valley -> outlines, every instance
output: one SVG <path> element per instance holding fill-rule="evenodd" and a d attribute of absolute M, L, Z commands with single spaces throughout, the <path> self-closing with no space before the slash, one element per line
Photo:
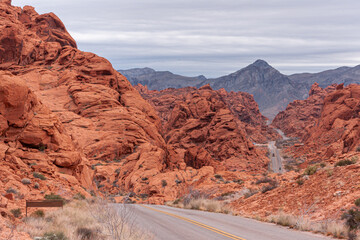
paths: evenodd
<path fill-rule="evenodd" d="M 85 228 L 100 239 L 110 239 L 103 222 L 118 221 L 124 212 L 122 206 L 133 204 L 140 225 L 150 225 L 161 240 L 174 233 L 174 239 L 256 239 L 327 239 L 323 236 L 294 231 L 266 223 L 261 223 L 250 218 L 316 233 L 345 238 L 358 231 L 347 227 L 345 218 L 358 213 L 360 190 L 360 90 L 358 68 L 341 68 L 314 74 L 284 75 L 263 60 L 258 60 L 246 67 L 228 75 L 210 80 L 203 76 L 185 77 L 165 71 L 159 72 L 149 68 L 116 71 L 108 60 L 93 53 L 81 51 L 61 20 L 54 13 L 38 14 L 32 6 L 16 7 L 8 0 L 0 0 L 0 128 L 0 239 L 45 239 L 47 224 L 63 227 L 63 234 L 76 240 L 74 231 Z M 30 218 L 24 217 L 26 200 L 45 200 L 66 202 L 64 209 L 29 212 Z M 55 221 L 74 217 L 76 211 L 87 220 L 76 220 L 78 229 L 72 231 Z M 97 209 L 108 214 L 102 220 L 90 212 Z M 43 226 L 33 225 L 42 222 Z"/>

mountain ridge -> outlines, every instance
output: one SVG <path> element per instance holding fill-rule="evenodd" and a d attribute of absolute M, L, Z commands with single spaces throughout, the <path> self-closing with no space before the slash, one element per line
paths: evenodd
<path fill-rule="evenodd" d="M 207 78 L 202 75 L 195 77 L 188 77 L 166 71 L 159 71 L 149 68 L 137 68 L 126 70 L 117 70 L 125 75 L 132 85 L 147 85 L 150 90 L 162 90 L 168 88 L 196 87 L 198 88 L 209 83 L 213 89 L 217 90 L 223 88 L 228 91 L 242 91 L 252 94 L 259 105 L 260 111 L 268 118 L 273 119 L 278 112 L 285 110 L 287 104 L 295 100 L 302 100 L 307 98 L 312 85 L 317 82 L 321 88 L 325 88 L 334 83 L 339 84 L 344 83 L 345 87 L 351 83 L 360 84 L 360 65 L 353 67 L 347 67 L 345 66 L 316 73 L 297 73 L 289 75 L 283 74 L 264 60 L 258 59 L 253 63 L 230 74 L 214 78 Z"/>

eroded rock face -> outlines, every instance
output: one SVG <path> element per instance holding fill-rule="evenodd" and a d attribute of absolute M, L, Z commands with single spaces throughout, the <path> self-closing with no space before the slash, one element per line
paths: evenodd
<path fill-rule="evenodd" d="M 0 193 L 5 196 L 0 198 L 0 223 L 1 217 L 12 218 L 12 214 L 9 214 L 9 209 L 24 207 L 23 200 L 36 199 L 42 199 L 44 194 L 56 193 L 70 199 L 76 193 L 80 193 L 86 196 L 91 196 L 83 189 L 96 190 L 92 182 L 91 169 L 87 166 L 89 162 L 73 142 L 56 115 L 49 110 L 26 85 L 25 81 L 9 72 L 0 71 L 0 170 Z M 75 180 L 69 181 L 61 176 L 64 171 Z"/>
<path fill-rule="evenodd" d="M 309 92 L 309 97 L 304 100 L 296 100 L 290 103 L 287 107 L 285 111 L 282 111 L 278 114 L 276 116 L 272 123 L 273 126 L 280 129 L 288 136 L 293 137 L 297 137 L 301 139 L 306 135 L 311 127 L 314 126 L 321 116 L 322 108 L 323 110 L 324 99 L 327 94 L 333 92 L 336 88 L 336 84 L 328 87 L 324 89 L 320 88 L 318 84 L 314 83 L 311 88 Z"/>
<path fill-rule="evenodd" d="M 321 146 L 327 157 L 331 157 L 336 154 L 337 155 L 347 153 L 351 151 L 355 151 L 358 146 L 360 146 L 360 85 L 355 84 L 351 84 L 347 87 L 343 87 L 343 85 L 339 85 L 336 90 L 329 94 L 324 99 L 324 104 L 321 116 L 316 126 L 312 127 L 309 132 L 309 134 L 304 137 L 304 140 L 308 146 L 313 147 L 316 145 Z"/>
<path fill-rule="evenodd" d="M 359 85 L 355 84 L 344 87 L 343 84 L 330 86 L 326 89 L 322 89 L 315 83 L 309 93 L 309 98 L 305 100 L 291 102 L 286 110 L 277 115 L 272 124 L 281 129 L 290 136 L 299 138 L 305 145 L 292 148 L 288 151 L 296 157 L 300 157 L 306 155 L 307 162 L 317 161 L 316 162 L 327 160 L 335 161 L 342 155 L 352 151 L 355 151 L 360 144 L 359 139 L 360 134 L 359 129 L 360 122 L 359 109 Z M 329 159 L 334 156 L 334 159 Z"/>
<path fill-rule="evenodd" d="M 258 134 L 253 134 L 253 139 L 262 140 L 264 141 L 268 132 L 263 130 L 260 126 L 266 127 L 265 122 L 266 118 L 261 115 L 254 100 L 249 94 L 241 93 L 233 93 L 228 94 L 225 90 L 214 91 L 208 84 L 198 89 L 194 87 L 190 87 L 178 89 L 167 89 L 160 91 L 150 91 L 144 86 L 138 85 L 137 88 L 144 98 L 151 102 L 151 103 L 159 113 L 164 127 L 162 131 L 167 144 L 171 145 L 177 152 L 181 152 L 181 157 L 187 165 L 195 168 L 199 168 L 203 166 L 212 166 L 215 168 L 222 166 L 227 170 L 233 169 L 254 170 L 264 168 L 266 164 L 265 160 L 261 159 L 255 150 L 253 145 L 248 139 L 247 130 L 251 129 Z M 258 117 L 256 121 L 252 120 Z M 271 137 L 271 133 L 267 135 Z"/>
<path fill-rule="evenodd" d="M 62 23 L 54 14 L 38 15 L 32 7 L 17 8 L 3 2 L 0 5 L 0 27 L 2 34 L 0 38 L 0 69 L 5 69 L 9 72 L 1 72 L 2 79 L 17 78 L 13 81 L 3 81 L 3 88 L 8 97 L 0 97 L 0 131 L 4 139 L 0 144 L 0 158 L 12 160 L 5 161 L 9 170 L 0 173 L 15 179 L 18 192 L 26 192 L 26 186 L 17 186 L 22 177 L 11 172 L 12 166 L 30 167 L 31 171 L 41 173 L 52 179 L 59 179 L 58 188 L 63 189 L 80 183 L 88 192 L 92 191 L 115 195 L 132 192 L 146 196 L 146 201 L 158 203 L 178 197 L 190 186 L 212 188 L 218 195 L 225 189 L 240 189 L 241 185 L 229 181 L 240 178 L 246 173 L 238 172 L 230 174 L 224 170 L 237 168 L 248 171 L 263 171 L 267 161 L 259 156 L 242 130 L 244 126 L 232 113 L 225 103 L 219 100 L 222 96 L 209 89 L 203 88 L 199 97 L 189 95 L 190 105 L 168 114 L 169 120 L 174 126 L 167 125 L 168 136 L 163 135 L 162 119 L 154 109 L 122 75 L 113 69 L 109 61 L 94 54 L 80 51 Z M 197 146 L 197 141 L 201 141 L 202 133 L 195 129 L 197 124 L 204 125 L 204 131 L 209 131 L 204 146 Z M 229 182 L 217 182 L 213 175 L 219 172 L 228 178 Z M 185 138 L 180 141 L 170 140 L 166 136 Z M 17 98 L 9 84 L 16 84 Z M 195 115 L 181 116 L 189 110 L 193 111 Z M 0 190 L 2 194 L 10 185 Z M 181 126 L 181 131 L 177 132 L 176 128 Z M 189 132 L 192 136 L 184 137 Z M 54 193 L 66 195 L 58 191 Z"/>

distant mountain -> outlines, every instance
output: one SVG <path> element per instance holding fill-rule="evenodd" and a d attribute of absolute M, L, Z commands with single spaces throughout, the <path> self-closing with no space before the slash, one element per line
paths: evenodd
<path fill-rule="evenodd" d="M 296 82 L 300 82 L 305 84 L 309 90 L 313 83 L 317 82 L 321 88 L 325 88 L 330 85 L 334 83 L 338 84 L 342 83 L 346 86 L 351 83 L 355 83 L 360 84 L 360 65 L 353 67 L 342 67 L 313 74 L 309 73 L 294 74 L 289 76 L 290 79 Z"/>
<path fill-rule="evenodd" d="M 147 85 L 150 90 L 162 90 L 168 88 L 181 88 L 191 86 L 200 87 L 209 83 L 214 90 L 223 88 L 228 91 L 238 91 L 247 92 L 253 95 L 260 108 L 261 113 L 270 119 L 274 118 L 277 113 L 285 109 L 287 104 L 295 100 L 301 100 L 306 99 L 313 83 L 317 82 L 322 89 L 334 83 L 347 85 L 351 83 L 355 83 L 360 84 L 360 65 L 355 67 L 342 67 L 317 73 L 303 73 L 286 76 L 271 66 L 265 60 L 257 60 L 252 64 L 238 71 L 225 76 L 213 79 L 208 79 L 201 75 L 197 77 L 187 77 L 175 74 L 168 71 L 156 71 L 150 68 L 138 68 L 126 70 L 119 70 L 119 72 L 126 76 L 130 82 L 134 85 L 140 84 Z"/>
<path fill-rule="evenodd" d="M 196 86 L 207 79 L 202 75 L 195 77 L 187 77 L 175 74 L 168 71 L 156 71 L 150 68 L 133 68 L 135 69 L 123 70 L 117 70 L 127 78 L 130 82 L 134 86 L 138 84 L 147 85 L 148 89 L 153 90 L 161 90 L 169 88 L 179 88 L 191 86 Z"/>
<path fill-rule="evenodd" d="M 289 103 L 295 99 L 302 99 L 306 98 L 308 90 L 305 85 L 300 82 L 293 81 L 285 75 L 282 74 L 277 70 L 272 67 L 266 62 L 263 60 L 257 60 L 252 64 L 234 73 L 219 78 L 206 80 L 201 83 L 202 85 L 210 83 L 211 87 L 215 89 L 225 88 L 228 91 L 240 91 L 247 92 L 253 95 L 255 100 L 259 105 L 260 110 L 262 114 L 272 119 L 278 112 L 285 109 L 288 103 Z"/>

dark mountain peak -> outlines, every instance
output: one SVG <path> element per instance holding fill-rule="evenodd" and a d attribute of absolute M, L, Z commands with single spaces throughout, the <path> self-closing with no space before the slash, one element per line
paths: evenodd
<path fill-rule="evenodd" d="M 253 66 L 261 68 L 270 68 L 268 67 L 272 68 L 266 61 L 259 59 L 257 60 L 252 64 L 248 66 Z"/>
<path fill-rule="evenodd" d="M 204 75 L 200 75 L 195 78 L 198 78 L 200 80 L 207 80 L 207 79 Z"/>

